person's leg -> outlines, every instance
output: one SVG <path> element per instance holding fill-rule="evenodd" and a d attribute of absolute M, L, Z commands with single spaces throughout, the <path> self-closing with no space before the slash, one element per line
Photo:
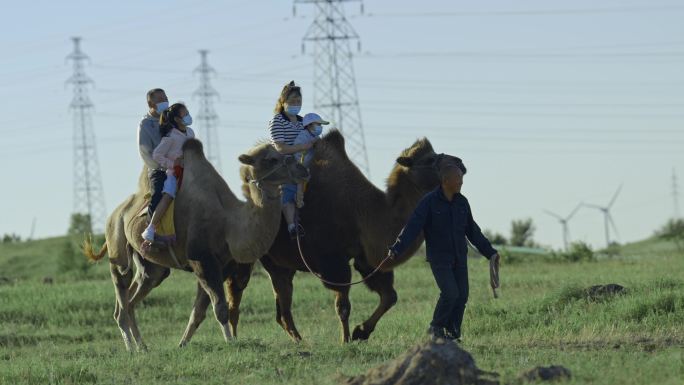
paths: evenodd
<path fill-rule="evenodd" d="M 155 229 L 161 220 L 172 201 L 175 197 L 176 187 L 176 178 L 172 175 L 168 175 L 164 183 L 163 191 L 163 196 L 156 208 L 149 224 L 142 234 L 143 239 L 148 242 L 154 242 Z"/>
<path fill-rule="evenodd" d="M 151 198 L 150 202 L 148 206 L 148 214 L 150 218 L 151 218 L 156 208 L 161 200 L 163 196 L 162 190 L 166 179 L 166 173 L 161 170 L 154 170 L 149 174 L 151 189 Z"/>
<path fill-rule="evenodd" d="M 285 184 L 281 186 L 282 210 L 286 221 L 288 225 L 288 229 L 292 227 L 294 223 L 295 208 L 294 204 L 296 191 L 293 195 L 293 185 Z"/>
<path fill-rule="evenodd" d="M 285 218 L 286 221 L 288 225 L 288 230 L 289 230 L 294 227 L 295 206 L 293 202 L 283 203 L 283 211 Z"/>
<path fill-rule="evenodd" d="M 163 216 L 173 200 L 173 197 L 168 194 L 164 193 L 162 198 L 157 207 L 153 215 L 151 220 L 151 224 L 155 227 L 159 225 Z"/>
<path fill-rule="evenodd" d="M 459 295 L 455 303 L 448 330 L 449 334 L 455 339 L 460 339 L 461 335 L 461 328 L 464 314 L 469 295 L 469 287 L 467 266 L 462 266 L 452 268 L 453 275 L 457 285 Z"/>
<path fill-rule="evenodd" d="M 297 191 L 297 184 L 287 184 L 281 186 L 282 196 L 282 208 L 288 227 L 288 231 L 291 237 L 294 238 L 298 235 L 303 237 L 303 229 L 295 223 L 296 211 L 295 203 Z"/>
<path fill-rule="evenodd" d="M 304 183 L 302 182 L 297 185 L 296 200 L 296 207 L 300 209 L 304 206 Z"/>
<path fill-rule="evenodd" d="M 437 336 L 443 336 L 445 327 L 447 328 L 452 317 L 454 307 L 459 296 L 457 284 L 450 266 L 446 265 L 438 265 L 430 263 L 431 269 L 436 282 L 440 290 L 440 294 L 433 315 L 433 319 L 430 325 L 430 332 Z"/>

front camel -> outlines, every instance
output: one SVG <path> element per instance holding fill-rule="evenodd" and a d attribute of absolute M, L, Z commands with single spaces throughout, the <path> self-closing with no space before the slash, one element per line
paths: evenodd
<path fill-rule="evenodd" d="M 95 261 L 109 254 L 110 270 L 115 289 L 116 299 L 114 315 L 128 351 L 132 351 L 133 343 L 140 349 L 146 349 L 135 320 L 135 305 L 167 276 L 169 267 L 193 272 L 198 279 L 198 290 L 206 294 L 213 307 L 215 317 L 219 323 L 225 340 L 232 338 L 236 325 L 229 325 L 229 312 L 223 285 L 231 266 L 237 263 L 245 264 L 254 263 L 268 250 L 277 233 L 280 221 L 279 184 L 295 183 L 308 177 L 308 171 L 291 158 L 282 156 L 269 144 L 261 143 L 239 157 L 241 164 L 242 189 L 247 201 L 239 200 L 204 155 L 201 143 L 197 140 L 188 140 L 183 148 L 185 166 L 183 184 L 176 197 L 174 221 L 177 241 L 169 249 L 154 248 L 145 254 L 144 261 L 140 256 L 142 241 L 139 235 L 146 225 L 146 217 L 138 215 L 147 204 L 144 196 L 150 188 L 144 175 L 140 179 L 138 192 L 125 200 L 108 218 L 105 232 L 106 240 L 101 252 L 95 253 L 89 241 L 84 242 L 84 252 L 89 259 Z M 135 282 L 132 270 L 135 261 L 141 261 L 138 265 L 146 271 Z M 186 335 L 194 332 L 189 323 Z"/>

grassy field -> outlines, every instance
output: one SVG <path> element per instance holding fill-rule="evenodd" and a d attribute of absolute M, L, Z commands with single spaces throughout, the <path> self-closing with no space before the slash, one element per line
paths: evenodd
<path fill-rule="evenodd" d="M 426 338 L 425 333 L 437 295 L 427 264 L 418 256 L 395 272 L 399 303 L 385 316 L 368 342 L 339 344 L 339 326 L 331 295 L 310 274 L 298 274 L 295 279 L 294 316 L 305 341 L 293 344 L 275 321 L 274 302 L 268 278 L 258 270 L 244 296 L 238 339 L 227 344 L 222 341 L 215 319 L 207 319 L 187 348 L 176 348 L 188 318 L 194 296 L 194 278 L 188 273 L 176 271 L 139 307 L 138 322 L 151 351 L 143 354 L 127 354 L 112 315 L 114 298 L 106 263 L 97 264 L 86 275 L 57 274 L 55 256 L 62 242 L 59 238 L 0 246 L 0 384 L 203 384 L 220 383 L 243 384 L 334 384 L 341 375 L 355 375 L 396 356 Z M 488 288 L 488 271 L 486 261 L 474 258 L 470 264 L 471 295 L 465 318 L 463 347 L 472 353 L 481 369 L 500 372 L 506 381 L 525 369 L 540 365 L 562 364 L 573 372 L 572 384 L 683 384 L 684 371 L 684 254 L 667 244 L 650 240 L 623 247 L 618 257 L 583 263 L 531 262 L 501 265 L 502 297 L 494 301 Z M 375 308 L 378 298 L 362 287 L 352 289 L 352 326 L 362 322 Z M 628 294 L 601 301 L 589 301 L 581 295 L 581 287 L 615 282 L 629 288 Z M 43 283 L 47 276 L 54 278 L 52 284 Z"/>

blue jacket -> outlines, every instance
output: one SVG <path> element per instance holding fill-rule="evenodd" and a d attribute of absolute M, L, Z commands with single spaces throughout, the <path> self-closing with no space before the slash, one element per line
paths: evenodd
<path fill-rule="evenodd" d="M 442 264 L 466 266 L 467 262 L 467 245 L 466 238 L 473 244 L 482 255 L 489 259 L 497 253 L 474 220 L 470 206 L 467 199 L 459 193 L 453 196 L 453 200 L 449 203 L 440 186 L 437 189 L 425 195 L 420 202 L 394 244 L 390 249 L 397 255 L 401 255 L 423 231 L 425 239 L 427 259 L 432 264 Z"/>

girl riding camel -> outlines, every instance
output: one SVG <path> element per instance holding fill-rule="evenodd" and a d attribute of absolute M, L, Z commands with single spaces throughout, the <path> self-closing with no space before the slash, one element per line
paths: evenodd
<path fill-rule="evenodd" d="M 158 226 L 167 209 L 175 197 L 178 186 L 182 180 L 182 147 L 186 140 L 195 137 L 194 131 L 189 127 L 192 123 L 192 118 L 184 104 L 176 103 L 162 112 L 160 118 L 160 133 L 162 137 L 160 144 L 153 150 L 153 159 L 166 170 L 167 177 L 162 190 L 163 196 L 153 215 L 149 225 L 141 235 L 144 240 L 143 249 L 148 250 L 155 238 L 155 227 Z"/>

